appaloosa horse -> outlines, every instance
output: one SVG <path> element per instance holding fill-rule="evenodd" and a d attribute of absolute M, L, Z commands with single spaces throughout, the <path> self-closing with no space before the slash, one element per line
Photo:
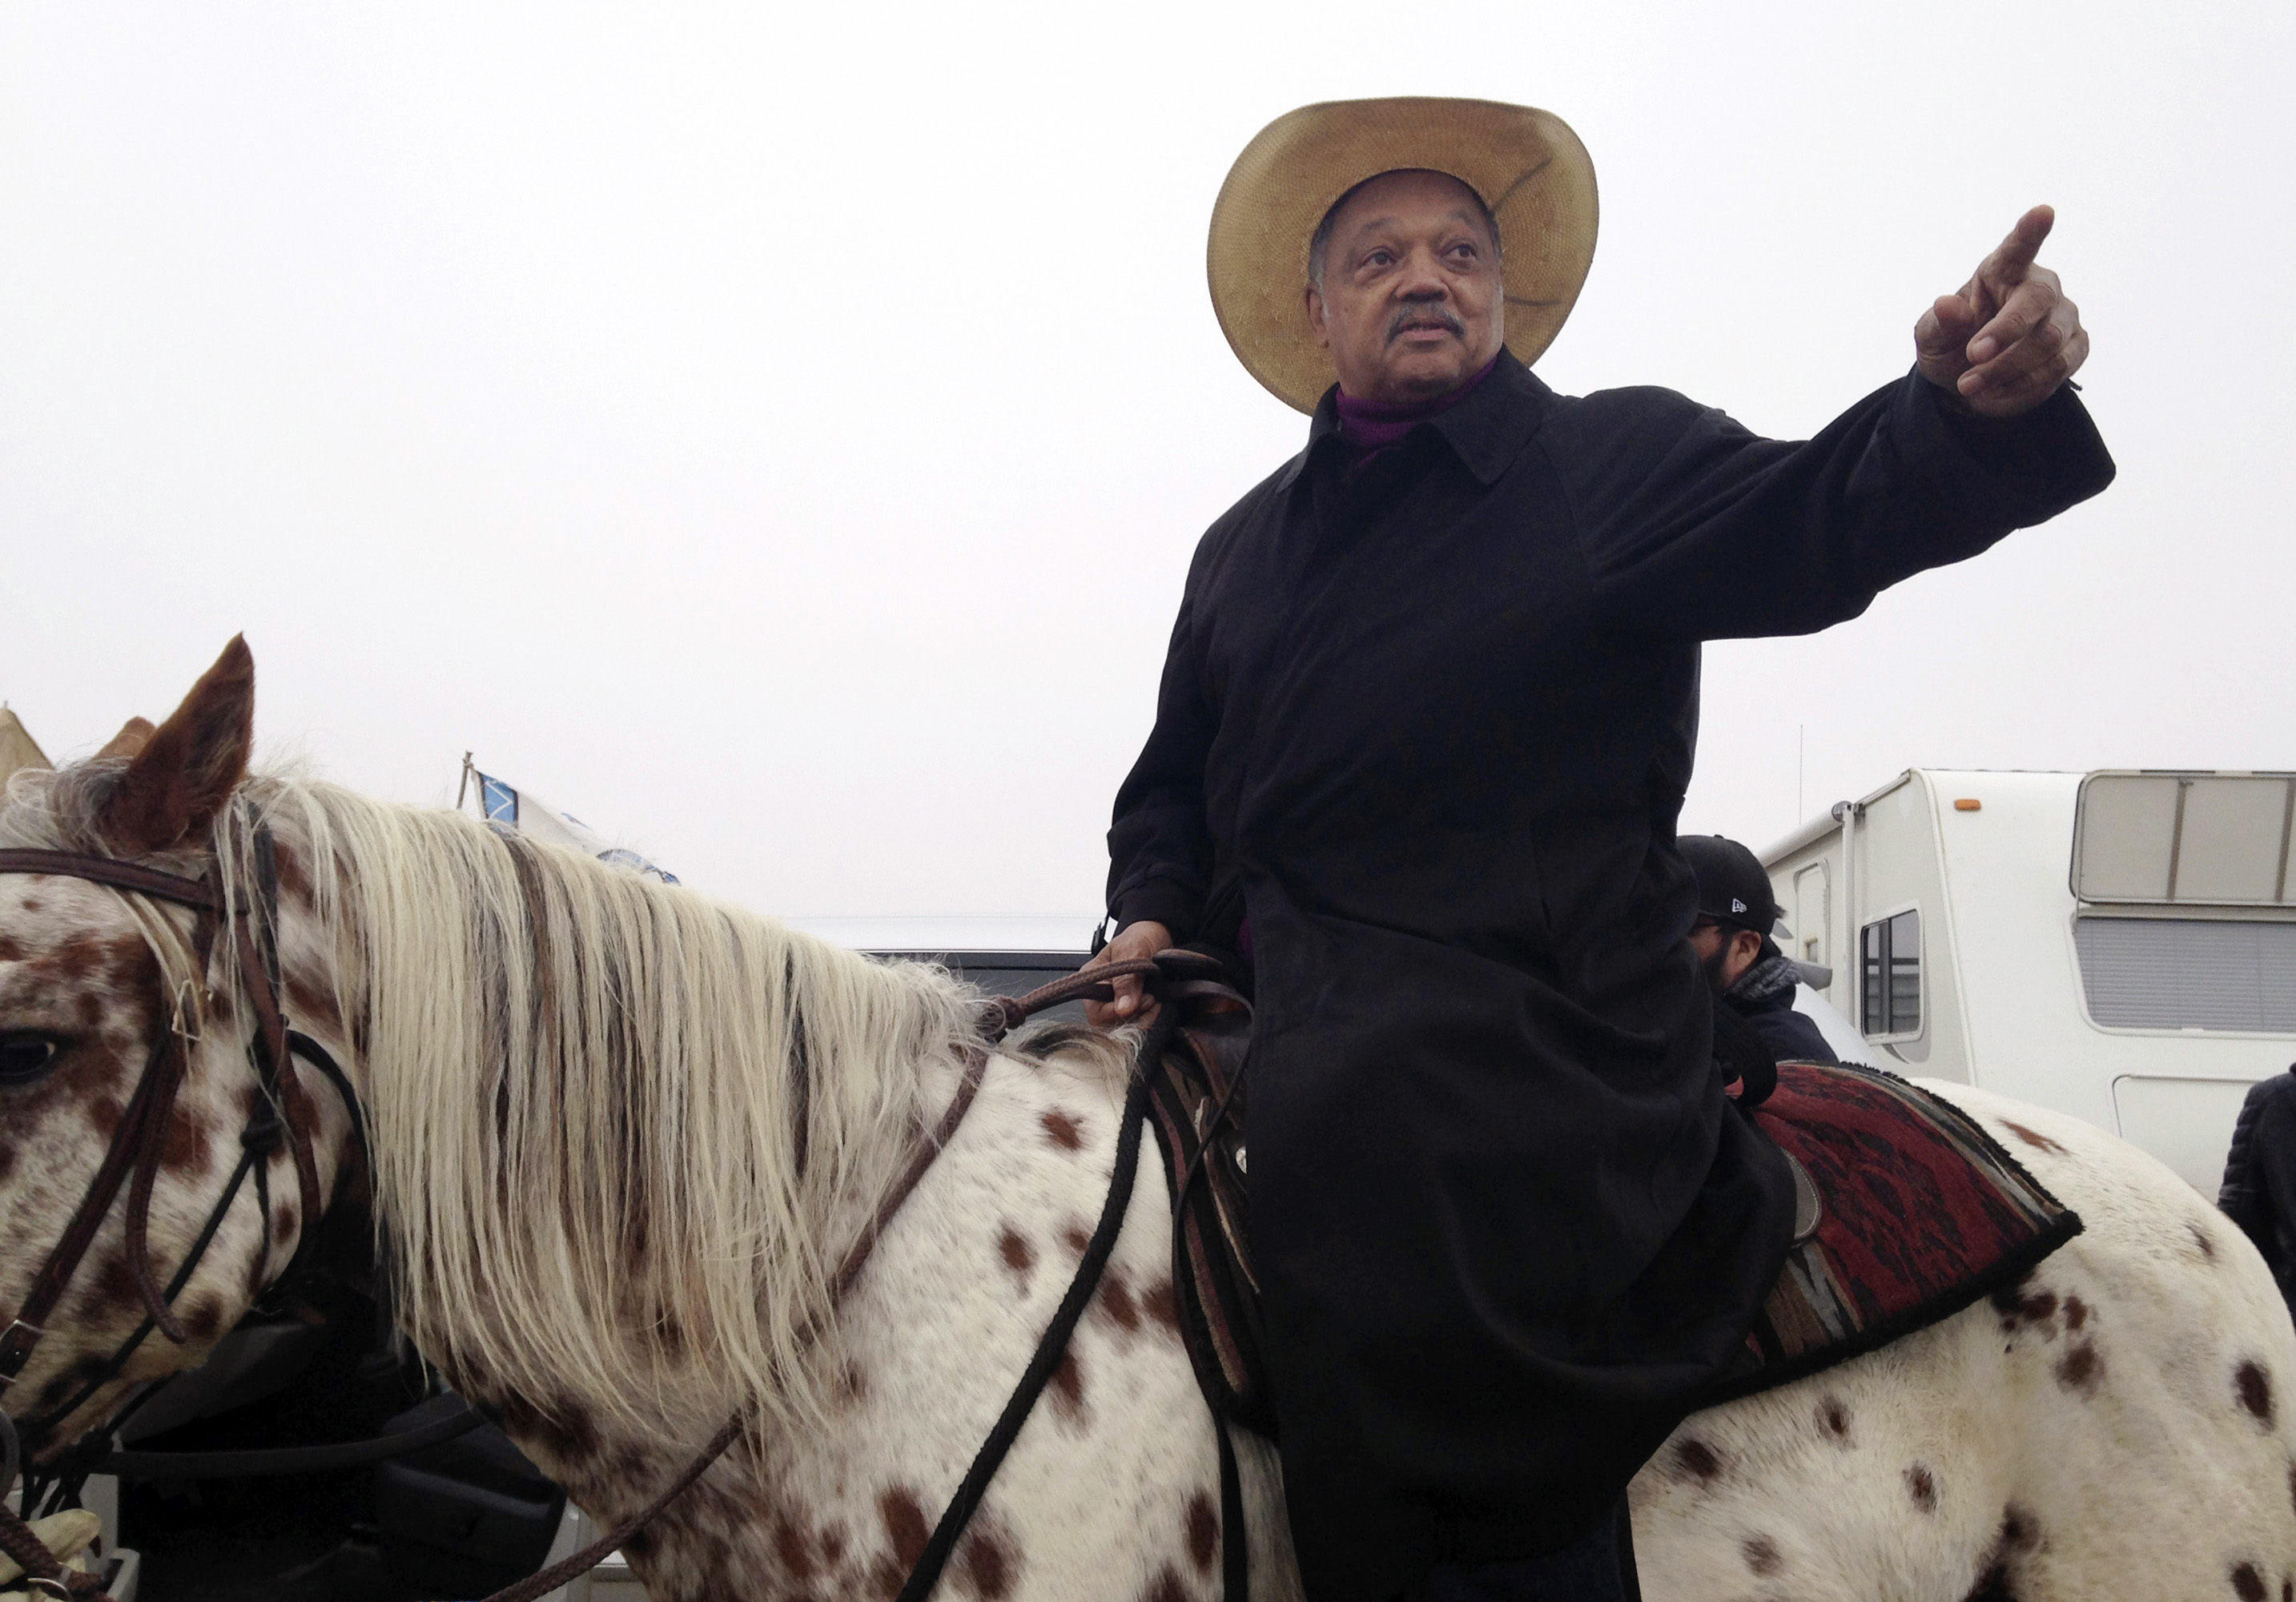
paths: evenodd
<path fill-rule="evenodd" d="M 891 1596 L 1058 1302 L 1107 1187 L 1127 1059 L 1124 1047 L 1066 1029 L 996 1052 L 975 1106 L 841 1298 L 834 1270 L 960 1083 L 980 1003 L 938 969 L 872 963 L 679 888 L 499 835 L 457 814 L 374 803 L 319 783 L 247 775 L 253 668 L 236 641 L 164 727 L 134 723 L 96 760 L 18 780 L 0 819 L 0 847 L 102 854 L 226 886 L 236 908 L 255 895 L 258 856 L 276 862 L 281 985 L 291 1022 L 339 1058 L 370 1121 L 372 1162 L 361 1161 L 347 1103 L 299 1061 L 277 1096 L 299 1138 L 271 1156 L 266 1196 L 243 1185 L 172 1304 L 185 1341 L 157 1335 L 33 1444 L 52 1451 L 113 1413 L 132 1386 L 192 1365 L 287 1265 L 313 1223 L 302 1197 L 373 1211 L 408 1335 L 469 1394 L 501 1408 L 518 1442 L 603 1522 L 641 1508 L 735 1411 L 750 1431 L 629 1549 L 656 1598 Z M 2296 1473 L 2291 1455 L 2296 1335 L 2258 1257 L 2238 1232 L 2159 1164 L 2074 1120 L 1942 1086 L 2088 1221 L 2021 1290 L 1822 1376 L 1692 1417 L 1636 1481 L 1632 1501 L 1645 1593 L 1656 1602 L 1757 1598 L 1848 1602 L 2290 1600 L 2296 1593 Z M 122 1204 L 110 1209 L 5 1403 L 36 1422 L 89 1384 L 146 1313 L 143 1275 L 168 1283 L 229 1182 L 261 1089 L 247 1048 L 258 1008 L 227 916 L 196 975 L 193 913 L 134 890 L 20 871 L 0 874 L 0 1310 L 15 1309 L 80 1202 L 165 1031 L 184 1040 L 184 1072 L 155 1157 L 142 1262 Z M 958 1549 L 938 1594 L 971 1598 L 1197 1598 L 1219 1589 L 1215 1438 L 1175 1328 L 1164 1187 L 1147 1164 L 1091 1310 Z M 1244 1443 L 1253 1580 L 1262 1598 L 1296 1596 L 1270 1452 Z"/>

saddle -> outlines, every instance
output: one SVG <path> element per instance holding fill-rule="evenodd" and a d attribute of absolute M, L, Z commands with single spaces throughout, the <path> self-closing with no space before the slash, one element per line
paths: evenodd
<path fill-rule="evenodd" d="M 1244 1070 L 1250 1038 L 1252 1008 L 1218 960 L 1191 950 L 1159 953 L 1160 1013 L 1142 1058 L 1149 1091 L 1150 1124 L 1165 1162 L 1173 1209 L 1175 1298 L 1182 1332 L 1201 1391 L 1217 1417 L 1274 1436 L 1276 1424 L 1265 1366 L 1259 1287 L 1245 1226 L 1246 1174 Z"/>
<path fill-rule="evenodd" d="M 1779 1276 L 1736 1357 L 1704 1400 L 1706 1405 L 1782 1385 L 1882 1346 L 2015 1285 L 2083 1227 L 2079 1219 L 2041 1187 L 1969 1114 L 1903 1080 L 1867 1066 L 1761 1062 L 1759 1074 L 1727 1041 L 1721 1066 L 1748 1117 L 1784 1154 L 1796 1182 L 1795 1218 Z M 1252 1008 L 1216 959 L 1186 950 L 1159 953 L 1160 1014 L 1143 1052 L 1152 1129 L 1170 1180 L 1177 1313 L 1200 1386 L 1217 1419 L 1275 1434 L 1255 1272 L 1245 1221 L 1248 1171 L 1246 1073 Z"/>

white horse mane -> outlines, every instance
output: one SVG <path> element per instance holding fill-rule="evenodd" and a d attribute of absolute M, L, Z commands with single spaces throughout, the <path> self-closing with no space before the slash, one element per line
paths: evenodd
<path fill-rule="evenodd" d="M 544 1407 L 569 1395 L 643 1417 L 675 1386 L 752 1409 L 759 1424 L 819 1417 L 834 1335 L 828 1283 L 854 1229 L 914 1149 L 928 1065 L 955 1059 L 977 1030 L 977 994 L 935 966 L 876 962 L 743 910 L 568 850 L 504 835 L 461 813 L 373 801 L 327 783 L 271 775 L 247 780 L 212 841 L 226 883 L 242 883 L 250 812 L 266 817 L 307 872 L 332 953 L 343 1015 L 365 1059 L 376 1208 L 407 1334 L 449 1374 L 481 1373 Z M 108 776 L 93 762 L 12 785 L 0 840 L 79 850 Z"/>

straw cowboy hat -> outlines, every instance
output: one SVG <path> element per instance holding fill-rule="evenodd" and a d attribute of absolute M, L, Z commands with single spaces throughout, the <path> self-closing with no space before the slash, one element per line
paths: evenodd
<path fill-rule="evenodd" d="M 1505 344 L 1529 364 L 1549 346 L 1573 307 L 1591 263 L 1597 231 L 1596 187 L 1591 160 L 1573 131 L 1557 117 L 1536 109 L 1478 100 L 1401 97 L 1311 104 L 1279 117 L 1250 142 L 1227 175 L 1214 206 L 1208 248 L 1210 287 L 1221 329 L 1247 370 L 1278 398 L 1308 413 L 1335 380 L 1331 360 L 1310 335 L 1303 302 L 1312 236 L 1329 208 L 1356 185 L 1386 171 L 1423 168 L 1455 176 L 1478 192 L 1499 225 L 1504 261 Z"/>

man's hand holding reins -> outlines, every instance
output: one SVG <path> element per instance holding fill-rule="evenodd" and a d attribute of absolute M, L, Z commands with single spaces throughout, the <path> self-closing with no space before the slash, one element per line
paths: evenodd
<path fill-rule="evenodd" d="M 2013 418 L 2040 406 L 2084 364 L 2091 343 L 2074 304 L 2063 295 L 2057 274 L 2036 264 L 2035 258 L 2054 223 L 2053 208 L 2044 205 L 2029 209 L 1957 294 L 1940 296 L 1916 323 L 1917 366 L 1922 374 L 1972 413 L 1993 418 Z"/>
<path fill-rule="evenodd" d="M 1160 1005 L 1144 992 L 1138 974 L 1113 979 L 1114 998 L 1110 1003 L 1086 1002 L 1086 1021 L 1095 1028 L 1111 1029 L 1128 1024 L 1146 1024 L 1154 1019 Z M 1084 965 L 1084 972 L 1110 963 L 1152 958 L 1175 943 L 1170 931 L 1159 922 L 1144 921 L 1127 925 Z"/>

